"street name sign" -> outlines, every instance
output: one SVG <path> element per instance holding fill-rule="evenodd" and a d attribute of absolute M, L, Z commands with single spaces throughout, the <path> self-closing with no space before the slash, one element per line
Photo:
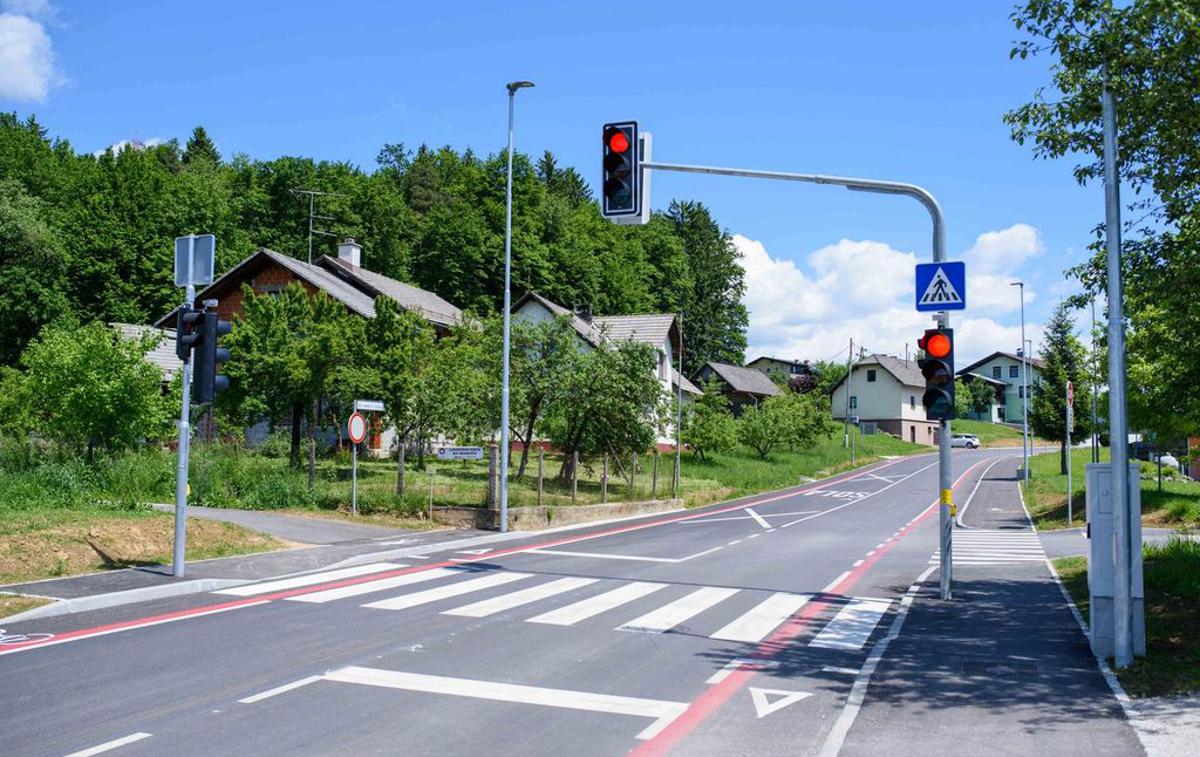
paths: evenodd
<path fill-rule="evenodd" d="M 473 447 L 441 447 L 437 449 L 436 456 L 438 460 L 478 460 L 483 458 L 483 448 L 478 446 Z"/>
<path fill-rule="evenodd" d="M 354 401 L 354 410 L 361 412 L 385 412 L 385 403 L 380 400 L 358 399 Z"/>
<path fill-rule="evenodd" d="M 921 312 L 934 311 L 962 310 L 966 308 L 966 297 L 965 264 L 959 260 L 954 262 L 924 263 L 916 264 L 915 288 L 916 310 Z"/>

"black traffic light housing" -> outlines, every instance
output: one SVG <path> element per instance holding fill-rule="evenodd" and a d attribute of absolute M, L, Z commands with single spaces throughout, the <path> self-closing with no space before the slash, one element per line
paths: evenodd
<path fill-rule="evenodd" d="M 955 416 L 955 389 L 954 344 L 953 330 L 948 328 L 927 329 L 917 344 L 926 355 L 917 361 L 925 380 L 925 390 L 922 400 L 928 420 L 952 420 Z"/>
<path fill-rule="evenodd" d="M 178 313 L 176 335 L 176 353 L 181 361 L 186 362 L 190 360 L 193 350 L 198 344 L 202 336 L 200 329 L 203 316 L 203 312 L 187 306 L 181 306 Z"/>
<path fill-rule="evenodd" d="M 641 160 L 637 121 L 606 123 L 603 128 L 601 200 L 601 215 L 606 218 L 616 218 L 638 216 L 642 213 Z"/>
<path fill-rule="evenodd" d="M 227 321 L 221 320 L 215 312 L 204 312 L 200 329 L 201 337 L 195 351 L 196 358 L 193 365 L 192 402 L 201 405 L 213 402 L 216 394 L 229 386 L 229 378 L 218 373 L 219 365 L 229 360 L 230 356 L 228 350 L 219 346 L 218 341 L 220 336 L 227 334 L 231 331 L 231 324 Z"/>

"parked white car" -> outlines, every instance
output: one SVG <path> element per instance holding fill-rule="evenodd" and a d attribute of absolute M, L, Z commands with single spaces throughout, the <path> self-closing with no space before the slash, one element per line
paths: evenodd
<path fill-rule="evenodd" d="M 1180 465 L 1179 461 L 1173 455 L 1166 453 L 1159 458 L 1164 467 L 1179 469 Z"/>
<path fill-rule="evenodd" d="M 981 445 L 980 440 L 976 435 L 968 434 L 955 434 L 952 436 L 951 447 L 964 447 L 970 449 L 978 449 Z"/>

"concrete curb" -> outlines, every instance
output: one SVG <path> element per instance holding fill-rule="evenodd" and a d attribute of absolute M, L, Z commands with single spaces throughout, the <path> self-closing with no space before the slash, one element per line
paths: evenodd
<path fill-rule="evenodd" d="M 199 579 L 160 586 L 147 587 L 76 598 L 58 600 L 54 603 L 3 618 L 3 622 L 10 623 L 52 617 L 62 615 L 110 608 L 130 604 L 203 592 L 214 591 L 248 583 L 246 579 Z"/>

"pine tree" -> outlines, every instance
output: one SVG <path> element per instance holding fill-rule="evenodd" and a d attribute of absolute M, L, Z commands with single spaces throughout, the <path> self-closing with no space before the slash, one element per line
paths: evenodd
<path fill-rule="evenodd" d="M 201 162 L 220 165 L 221 157 L 215 145 L 202 126 L 196 126 L 186 145 L 182 159 L 184 164 L 190 165 Z"/>
<path fill-rule="evenodd" d="M 1063 303 L 1056 307 L 1046 328 L 1040 356 L 1044 363 L 1032 392 L 1029 421 L 1033 432 L 1042 438 L 1057 440 L 1060 446 L 1060 469 L 1065 475 L 1068 451 L 1065 440 L 1066 406 L 1066 387 L 1068 380 L 1074 384 L 1074 423 L 1071 440 L 1074 444 L 1090 435 L 1089 396 L 1091 378 L 1088 371 L 1086 350 L 1075 334 L 1068 304 Z"/>

